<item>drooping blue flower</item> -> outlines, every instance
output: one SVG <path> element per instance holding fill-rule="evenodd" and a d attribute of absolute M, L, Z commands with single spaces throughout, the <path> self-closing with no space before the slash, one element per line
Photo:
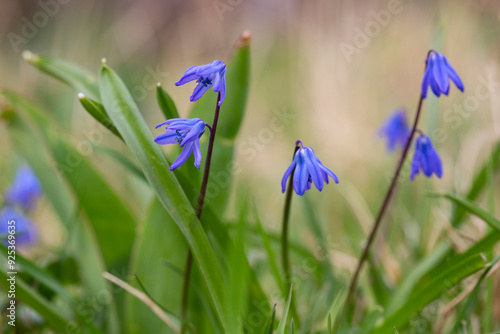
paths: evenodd
<path fill-rule="evenodd" d="M 454 83 L 459 90 L 464 91 L 464 86 L 460 78 L 454 68 L 450 64 L 444 55 L 433 50 L 432 49 L 427 59 L 427 64 L 422 83 L 422 94 L 423 98 L 426 98 L 429 86 L 435 95 L 438 97 L 442 94 L 448 95 L 450 87 L 450 80 Z"/>
<path fill-rule="evenodd" d="M 34 244 L 38 239 L 38 231 L 34 223 L 28 218 L 21 213 L 17 211 L 14 207 L 8 206 L 3 208 L 0 212 L 0 237 L 4 244 L 7 245 L 7 240 L 4 240 L 8 237 L 10 230 L 15 230 L 15 246 L 29 246 Z M 13 225 L 16 228 L 12 228 Z"/>
<path fill-rule="evenodd" d="M 433 173 L 440 178 L 442 177 L 442 162 L 433 145 L 429 137 L 425 135 L 420 135 L 416 141 L 416 147 L 414 155 L 411 164 L 410 176 L 410 180 L 414 179 L 415 175 L 419 174 L 420 170 L 422 170 L 423 174 L 428 177 L 431 177 Z"/>
<path fill-rule="evenodd" d="M 193 163 L 199 170 L 201 159 L 201 155 L 199 143 L 199 139 L 205 131 L 206 122 L 198 118 L 189 119 L 179 118 L 172 118 L 160 124 L 156 128 L 166 125 L 166 131 L 155 138 L 155 142 L 162 145 L 169 144 L 178 144 L 183 148 L 180 154 L 170 167 L 171 171 L 176 169 L 184 163 L 193 152 L 195 162 Z"/>
<path fill-rule="evenodd" d="M 384 123 L 380 128 L 378 132 L 380 136 L 386 137 L 387 141 L 387 150 L 392 153 L 398 145 L 403 149 L 406 144 L 411 131 L 408 126 L 406 112 L 403 110 L 396 110 Z"/>
<path fill-rule="evenodd" d="M 195 88 L 190 98 L 191 102 L 197 101 L 205 92 L 213 86 L 213 92 L 220 92 L 221 96 L 218 106 L 220 106 L 224 100 L 226 95 L 226 82 L 225 78 L 226 68 L 226 64 L 219 60 L 217 60 L 209 64 L 189 67 L 183 76 L 174 84 L 177 86 L 183 85 L 191 81 L 196 80 L 198 84 Z"/>
<path fill-rule="evenodd" d="M 23 164 L 17 171 L 13 182 L 9 188 L 5 192 L 4 196 L 7 203 L 13 205 L 21 205 L 24 209 L 29 210 L 33 208 L 37 199 L 41 196 L 42 190 L 39 180 L 29 166 Z"/>
<path fill-rule="evenodd" d="M 311 184 L 313 181 L 316 187 L 320 192 L 323 188 L 323 183 L 329 183 L 329 175 L 337 183 L 339 183 L 337 176 L 320 161 L 311 147 L 303 147 L 298 149 L 294 156 L 295 157 L 283 176 L 281 184 L 283 193 L 285 192 L 287 180 L 293 172 L 293 188 L 297 194 L 301 196 L 304 195 L 305 191 L 311 189 Z"/>

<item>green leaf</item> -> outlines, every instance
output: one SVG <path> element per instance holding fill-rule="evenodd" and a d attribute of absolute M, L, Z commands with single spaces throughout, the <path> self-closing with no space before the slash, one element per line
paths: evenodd
<path fill-rule="evenodd" d="M 276 315 L 276 308 L 277 304 L 274 304 L 272 311 L 267 323 L 269 324 L 266 327 L 267 329 L 265 333 L 269 334 L 273 334 L 274 330 L 274 323 Z"/>
<path fill-rule="evenodd" d="M 389 315 L 381 325 L 369 333 L 378 334 L 382 334 L 390 332 L 395 327 L 404 327 L 415 313 L 440 296 L 443 292 L 448 290 L 452 286 L 481 269 L 485 267 L 485 259 L 480 255 L 476 255 L 465 258 L 461 261 L 451 266 L 443 267 L 441 271 L 428 282 L 418 289 L 414 291 L 408 300 L 397 310 L 393 313 Z"/>
<path fill-rule="evenodd" d="M 166 119 L 176 118 L 180 118 L 175 104 L 169 94 L 162 88 L 160 83 L 158 83 L 157 88 L 157 100 L 161 110 Z"/>
<path fill-rule="evenodd" d="M 82 106 L 88 111 L 91 116 L 105 127 L 119 138 L 123 140 L 120 134 L 107 115 L 102 104 L 89 98 L 82 93 L 78 93 L 78 97 Z"/>
<path fill-rule="evenodd" d="M 451 194 L 436 194 L 437 196 L 444 197 L 452 201 L 467 211 L 475 215 L 480 218 L 484 221 L 494 229 L 500 232 L 500 220 L 496 219 L 492 214 L 483 209 L 473 202 L 463 197 Z"/>
<path fill-rule="evenodd" d="M 290 324 L 290 334 L 294 334 L 295 332 L 295 330 L 293 318 L 292 317 Z"/>
<path fill-rule="evenodd" d="M 102 152 L 111 157 L 121 164 L 125 169 L 129 171 L 138 178 L 147 183 L 147 181 L 142 170 L 133 162 L 126 156 L 122 153 L 116 150 L 112 149 L 108 147 L 98 146 L 94 146 L 95 150 Z"/>
<path fill-rule="evenodd" d="M 136 220 L 129 207 L 85 157 L 58 135 L 50 132 L 49 141 L 53 150 L 54 156 L 59 168 L 59 172 L 69 183 L 78 199 L 80 206 L 89 218 L 96 235 L 103 256 L 108 268 L 123 269 L 129 260 L 131 250 L 135 236 Z"/>
<path fill-rule="evenodd" d="M 143 170 L 145 175 L 153 190 L 162 204 L 184 235 L 193 253 L 195 261 L 201 272 L 211 296 L 211 300 L 223 327 L 228 329 L 228 322 L 226 318 L 227 310 L 225 303 L 227 299 L 224 279 L 208 239 L 187 198 L 173 174 L 169 172 L 169 166 L 159 146 L 155 144 L 151 133 L 129 92 L 119 76 L 103 63 L 100 74 L 100 86 L 104 107 Z"/>
<path fill-rule="evenodd" d="M 26 50 L 23 54 L 23 58 L 41 71 L 65 83 L 76 90 L 95 100 L 99 100 L 99 92 L 95 76 L 89 72 L 74 64 L 69 62 L 46 56 L 37 55 Z"/>
<path fill-rule="evenodd" d="M 276 260 L 276 256 L 272 248 L 269 236 L 266 232 L 263 227 L 258 213 L 256 207 L 254 210 L 254 216 L 256 220 L 258 231 L 262 239 L 263 244 L 266 251 L 269 263 L 274 277 L 275 277 L 276 283 L 279 289 L 282 290 L 283 295 L 285 290 L 283 281 L 280 270 L 278 264 Z"/>
<path fill-rule="evenodd" d="M 188 248 L 184 237 L 156 197 L 152 200 L 148 209 L 138 237 L 134 246 L 133 257 L 130 267 L 130 273 L 137 274 L 145 288 L 156 300 L 161 301 L 163 306 L 174 314 L 180 314 L 181 294 L 179 293 L 182 289 L 183 277 L 162 263 L 166 261 L 179 268 L 184 268 L 185 262 L 185 254 L 187 254 Z M 131 295 L 127 295 L 126 302 L 126 320 L 128 329 L 132 333 L 172 333 L 156 315 L 141 301 Z M 137 288 L 140 284 L 134 284 Z"/>
<path fill-rule="evenodd" d="M 289 311 L 292 297 L 292 293 L 293 285 L 292 283 L 288 297 L 285 309 L 282 317 L 276 332 L 276 334 L 284 334 Z"/>
<path fill-rule="evenodd" d="M 494 145 L 489 160 L 484 163 L 479 172 L 475 177 L 471 187 L 466 196 L 466 198 L 472 201 L 476 199 L 484 188 L 487 182 L 489 173 L 498 171 L 500 167 L 500 141 Z M 461 206 L 457 206 L 453 209 L 451 222 L 452 226 L 457 227 L 463 220 L 465 216 L 466 210 Z"/>

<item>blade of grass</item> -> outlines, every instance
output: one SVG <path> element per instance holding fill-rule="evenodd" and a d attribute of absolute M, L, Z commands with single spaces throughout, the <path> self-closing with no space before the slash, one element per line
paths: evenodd
<path fill-rule="evenodd" d="M 451 194 L 432 194 L 439 197 L 444 197 L 452 201 L 456 204 L 463 208 L 467 212 L 469 212 L 480 218 L 484 221 L 490 226 L 500 232 L 500 220 L 496 219 L 492 214 L 483 209 L 473 202 L 463 197 Z"/>
<path fill-rule="evenodd" d="M 276 334 L 284 334 L 288 316 L 289 311 L 291 302 L 293 285 L 292 283 L 290 290 L 287 301 L 285 309 L 282 316 L 281 321 L 280 321 L 277 329 Z"/>
<path fill-rule="evenodd" d="M 95 100 L 99 100 L 99 92 L 95 76 L 86 70 L 75 64 L 54 58 L 35 54 L 29 51 L 23 51 L 23 58 L 41 71 L 65 83 L 76 90 L 77 92 L 81 92 Z"/>

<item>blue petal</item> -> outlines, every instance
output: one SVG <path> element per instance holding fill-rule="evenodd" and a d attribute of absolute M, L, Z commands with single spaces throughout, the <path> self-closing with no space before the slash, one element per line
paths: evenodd
<path fill-rule="evenodd" d="M 286 189 L 287 180 L 290 176 L 292 172 L 296 165 L 296 160 L 294 157 L 294 159 L 285 172 L 281 182 L 282 189 L 282 193 L 284 193 Z"/>
<path fill-rule="evenodd" d="M 449 79 L 447 74 L 446 67 L 444 60 L 444 55 L 440 54 L 436 54 L 435 56 L 434 54 L 430 56 L 434 58 L 433 62 L 434 62 L 433 70 L 434 78 L 438 86 L 440 91 L 446 94 L 449 92 Z"/>
<path fill-rule="evenodd" d="M 201 83 L 198 83 L 198 84 L 194 90 L 192 96 L 191 94 L 190 101 L 192 102 L 196 101 L 209 89 L 211 85 L 208 85 L 206 86 Z"/>
<path fill-rule="evenodd" d="M 464 86 L 460 78 L 455 70 L 451 65 L 445 57 L 445 65 L 448 75 L 451 80 L 456 86 L 457 88 L 463 92 L 464 90 Z"/>
<path fill-rule="evenodd" d="M 213 73 L 221 71 L 226 65 L 225 64 L 225 63 L 219 60 L 216 60 L 211 63 L 206 65 L 200 66 L 196 73 L 200 76 L 206 76 Z"/>
<path fill-rule="evenodd" d="M 157 144 L 165 145 L 168 144 L 175 144 L 177 143 L 176 136 L 177 138 L 177 133 L 174 131 L 166 130 L 166 132 L 157 136 L 154 140 Z"/>
<path fill-rule="evenodd" d="M 410 181 L 413 181 L 415 176 L 415 175 L 419 174 L 419 167 L 420 165 L 418 156 L 417 152 L 415 152 L 411 163 L 410 177 Z"/>
<path fill-rule="evenodd" d="M 187 83 L 191 81 L 195 80 L 199 78 L 199 75 L 196 74 L 197 71 L 200 66 L 192 66 L 186 70 L 184 75 L 174 84 L 177 86 L 179 86 Z"/>
<path fill-rule="evenodd" d="M 337 185 L 339 182 L 339 180 L 335 173 L 328 168 L 318 159 L 317 162 L 318 164 L 324 172 L 332 178 Z"/>
<path fill-rule="evenodd" d="M 221 97 L 218 105 L 220 106 L 224 100 L 226 95 L 226 86 L 225 71 L 223 75 L 222 73 L 221 83 L 221 87 L 220 91 Z"/>
<path fill-rule="evenodd" d="M 173 171 L 184 163 L 185 163 L 188 158 L 192 152 L 194 143 L 190 142 L 191 143 L 186 144 L 181 152 L 177 158 L 172 164 L 170 167 L 170 170 Z"/>
<path fill-rule="evenodd" d="M 428 64 L 425 70 L 424 76 L 422 81 L 421 90 L 423 99 L 424 98 L 426 98 L 430 82 L 430 76 L 431 70 L 429 64 Z"/>
<path fill-rule="evenodd" d="M 305 191 L 307 190 L 308 176 L 309 174 L 305 165 L 304 158 L 301 151 L 304 149 L 300 149 L 297 153 L 298 157 L 296 168 L 294 173 L 294 177 L 293 182 L 294 188 L 297 194 L 301 196 L 304 195 Z"/>
<path fill-rule="evenodd" d="M 213 82 L 213 91 L 215 92 L 219 92 L 221 88 L 221 78 L 220 73 L 216 72 L 215 75 Z"/>
<path fill-rule="evenodd" d="M 183 139 L 180 144 L 181 147 L 185 145 L 188 142 L 193 140 L 194 139 L 198 140 L 199 137 L 204 133 L 205 129 L 205 124 L 202 120 L 201 122 L 197 122 L 189 131 L 185 137 Z"/>
<path fill-rule="evenodd" d="M 161 123 L 154 128 L 157 128 L 166 125 L 178 126 L 179 125 L 187 125 L 196 123 L 196 121 L 200 119 L 196 118 L 192 119 L 180 118 L 171 118 L 173 119 L 169 119 L 166 121 Z"/>
<path fill-rule="evenodd" d="M 201 160 L 201 155 L 199 141 L 197 140 L 195 141 L 194 142 L 193 152 L 194 156 L 194 164 L 199 170 L 200 166 Z"/>
<path fill-rule="evenodd" d="M 430 83 L 431 89 L 436 96 L 439 97 L 441 94 L 439 87 L 434 77 L 435 76 L 431 76 L 429 80 L 430 80 Z"/>
<path fill-rule="evenodd" d="M 316 156 L 314 152 L 310 147 L 306 147 L 305 149 L 304 147 L 305 159 L 306 165 L 309 173 L 317 189 L 320 191 L 324 188 L 323 181 L 321 170 L 321 169 L 317 163 L 318 158 Z"/>

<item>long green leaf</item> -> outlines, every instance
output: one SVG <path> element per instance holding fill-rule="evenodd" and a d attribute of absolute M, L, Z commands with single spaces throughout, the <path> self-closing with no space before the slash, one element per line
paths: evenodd
<path fill-rule="evenodd" d="M 228 328 L 228 323 L 226 317 L 226 307 L 224 303 L 226 299 L 226 290 L 222 274 L 215 258 L 212 248 L 202 227 L 195 215 L 190 203 L 181 188 L 177 180 L 169 171 L 169 166 L 160 149 L 154 142 L 151 133 L 128 90 L 117 74 L 112 71 L 109 67 L 103 64 L 100 74 L 100 88 L 104 107 L 143 170 L 146 177 L 161 203 L 175 222 L 185 237 L 193 253 L 194 257 L 210 293 L 211 299 L 220 320 L 224 328 Z"/>
<path fill-rule="evenodd" d="M 496 218 L 490 213 L 483 209 L 473 202 L 463 197 L 451 194 L 445 194 L 439 195 L 438 195 L 446 198 L 452 201 L 463 208 L 467 211 L 475 215 L 480 218 L 484 221 L 494 229 L 500 231 L 500 221 Z"/>
<path fill-rule="evenodd" d="M 407 324 L 413 314 L 440 296 L 445 291 L 465 278 L 485 267 L 485 259 L 480 255 L 464 258 L 461 262 L 448 268 L 444 268 L 439 274 L 435 276 L 426 284 L 419 289 L 413 292 L 409 299 L 397 310 L 386 318 L 382 324 L 370 333 L 381 334 L 388 333 L 393 330 L 394 326 L 400 328 Z"/>
<path fill-rule="evenodd" d="M 488 161 L 485 162 L 475 177 L 471 187 L 467 193 L 466 198 L 472 201 L 476 199 L 484 188 L 487 182 L 488 178 L 488 174 L 492 172 L 497 172 L 500 168 L 500 140 L 494 146 Z M 463 221 L 466 211 L 463 207 L 459 206 L 455 206 L 453 210 L 452 215 L 451 224 L 456 227 Z"/>
<path fill-rule="evenodd" d="M 187 254 L 188 248 L 184 237 L 170 217 L 165 211 L 159 200 L 155 196 L 148 209 L 139 236 L 134 247 L 134 253 L 129 272 L 137 274 L 146 289 L 157 301 L 162 301 L 162 305 L 176 314 L 180 314 L 180 292 L 182 288 L 182 276 L 161 263 L 167 261 L 176 267 L 183 268 L 185 263 L 184 254 Z M 129 294 L 126 300 L 126 319 L 130 333 L 172 333 L 154 313 L 140 301 Z"/>
<path fill-rule="evenodd" d="M 282 316 L 281 321 L 280 321 L 277 329 L 276 334 L 284 334 L 285 332 L 286 325 L 289 311 L 291 303 L 293 285 L 292 285 L 289 293 L 285 309 Z"/>
<path fill-rule="evenodd" d="M 41 71 L 63 82 L 72 87 L 77 91 L 85 94 L 94 100 L 99 100 L 99 92 L 95 76 L 89 72 L 75 64 L 65 61 L 46 56 L 37 55 L 26 50 L 23 54 L 23 58 L 31 64 L 38 68 Z"/>

